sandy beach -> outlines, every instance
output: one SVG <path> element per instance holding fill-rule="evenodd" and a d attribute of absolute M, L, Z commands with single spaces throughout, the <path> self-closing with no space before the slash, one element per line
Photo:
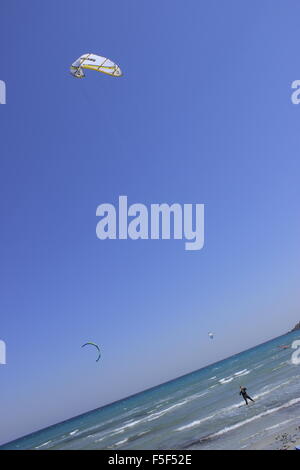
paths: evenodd
<path fill-rule="evenodd" d="M 263 439 L 247 449 L 252 450 L 295 450 L 295 446 L 300 446 L 300 426 L 290 426 L 284 430 L 279 433 L 275 433 L 267 438 Z"/>

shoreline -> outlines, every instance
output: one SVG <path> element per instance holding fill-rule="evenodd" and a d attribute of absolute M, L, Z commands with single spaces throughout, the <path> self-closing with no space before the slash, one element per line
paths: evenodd
<path fill-rule="evenodd" d="M 256 443 L 248 447 L 247 450 L 295 450 L 296 446 L 300 447 L 300 425 L 295 425 L 290 426 L 278 433 L 278 431 L 270 436 L 263 439 L 258 443 Z"/>

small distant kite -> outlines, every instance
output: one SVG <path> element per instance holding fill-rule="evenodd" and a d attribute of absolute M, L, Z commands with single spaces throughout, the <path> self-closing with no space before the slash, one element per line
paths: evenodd
<path fill-rule="evenodd" d="M 211 339 L 215 338 L 214 337 L 214 333 L 210 332 L 209 331 L 208 335 L 210 338 Z"/>
<path fill-rule="evenodd" d="M 84 69 L 92 70 L 110 75 L 110 76 L 119 77 L 123 75 L 121 70 L 119 66 L 109 59 L 92 53 L 88 53 L 81 56 L 75 61 L 72 64 L 70 68 L 70 72 L 74 78 L 84 78 L 85 76 Z"/>
<path fill-rule="evenodd" d="M 96 344 L 92 342 L 88 342 L 84 344 L 80 347 L 84 347 L 88 345 L 95 347 L 98 351 L 98 353 L 99 353 L 97 358 L 96 361 L 97 362 L 98 362 L 101 356 L 101 352 L 99 346 Z"/>

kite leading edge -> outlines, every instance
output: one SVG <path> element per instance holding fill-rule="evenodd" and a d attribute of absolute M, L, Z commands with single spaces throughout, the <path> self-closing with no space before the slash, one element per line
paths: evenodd
<path fill-rule="evenodd" d="M 99 72 L 104 73 L 111 76 L 118 77 L 122 76 L 122 72 L 119 66 L 109 59 L 92 53 L 87 53 L 80 56 L 77 60 L 73 62 L 70 68 L 70 72 L 74 78 L 85 78 L 84 68 L 85 69 L 93 70 Z"/>

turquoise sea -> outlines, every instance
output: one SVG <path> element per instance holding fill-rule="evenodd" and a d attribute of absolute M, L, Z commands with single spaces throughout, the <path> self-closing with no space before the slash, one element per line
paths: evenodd
<path fill-rule="evenodd" d="M 113 449 L 246 449 L 253 446 L 275 432 L 281 432 L 287 425 L 300 424 L 300 365 L 293 364 L 291 357 L 294 350 L 290 348 L 280 349 L 280 345 L 291 345 L 293 341 L 300 339 L 300 330 L 283 336 L 184 376 L 146 391 L 34 433 L 0 447 L 0 449 Z M 239 385 L 246 386 L 255 403 L 246 406 L 239 394 Z"/>

